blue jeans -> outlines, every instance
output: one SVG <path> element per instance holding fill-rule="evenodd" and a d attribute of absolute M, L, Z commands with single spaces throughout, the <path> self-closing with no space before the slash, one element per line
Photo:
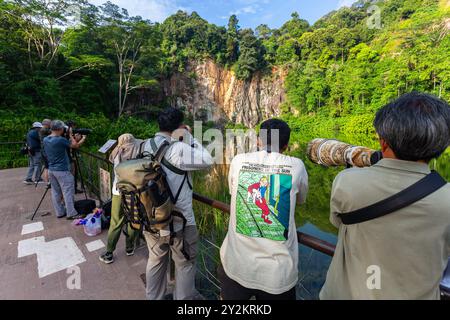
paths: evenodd
<path fill-rule="evenodd" d="M 34 180 L 37 181 L 40 177 L 42 165 L 42 161 L 41 152 L 39 151 L 40 152 L 35 152 L 34 156 L 29 155 L 29 167 L 28 172 L 26 178 L 26 180 L 32 180 L 34 174 Z"/>
<path fill-rule="evenodd" d="M 61 217 L 65 215 L 68 217 L 72 217 L 78 214 L 74 207 L 74 196 L 75 192 L 74 183 L 74 177 L 70 171 L 53 171 L 49 170 L 49 180 L 51 184 L 52 196 L 52 200 L 54 208 L 56 212 L 57 217 Z"/>

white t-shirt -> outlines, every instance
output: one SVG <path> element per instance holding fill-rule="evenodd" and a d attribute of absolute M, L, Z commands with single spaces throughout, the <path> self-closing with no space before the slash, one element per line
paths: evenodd
<path fill-rule="evenodd" d="M 221 248 L 220 254 L 223 267 L 227 276 L 247 288 L 260 290 L 273 294 L 281 294 L 292 289 L 298 282 L 298 246 L 295 222 L 295 209 L 297 202 L 301 203 L 305 202 L 308 189 L 308 177 L 304 164 L 300 159 L 266 151 L 259 152 L 239 155 L 232 160 L 229 175 L 229 186 L 232 197 L 231 202 L 231 213 L 228 233 Z"/>
<path fill-rule="evenodd" d="M 113 165 L 114 167 L 114 177 L 112 190 L 112 194 L 116 196 L 120 196 L 120 193 L 117 188 L 118 176 L 115 171 L 115 168 L 120 164 L 119 157 L 120 156 L 116 156 L 114 159 Z"/>

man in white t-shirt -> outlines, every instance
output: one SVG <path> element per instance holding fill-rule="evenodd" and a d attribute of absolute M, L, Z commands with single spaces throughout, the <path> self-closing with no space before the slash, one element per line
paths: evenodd
<path fill-rule="evenodd" d="M 221 283 L 221 297 L 225 300 L 246 300 L 252 297 L 262 300 L 282 299 L 287 300 L 296 298 L 295 288 L 298 280 L 298 243 L 294 216 L 296 204 L 305 202 L 308 189 L 308 176 L 303 162 L 299 159 L 284 155 L 289 143 L 291 130 L 285 122 L 272 118 L 262 124 L 258 145 L 262 151 L 238 155 L 232 161 L 229 174 L 229 185 L 231 196 L 231 214 L 228 232 L 220 251 L 222 265 L 219 269 L 219 279 Z"/>

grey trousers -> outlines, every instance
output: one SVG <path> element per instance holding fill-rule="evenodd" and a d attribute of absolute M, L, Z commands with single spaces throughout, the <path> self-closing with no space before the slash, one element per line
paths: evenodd
<path fill-rule="evenodd" d="M 195 282 L 196 268 L 195 264 L 198 244 L 198 232 L 196 226 L 186 226 L 184 233 L 182 231 L 178 232 L 176 237 L 174 237 L 172 246 L 170 246 L 170 236 L 161 236 L 144 231 L 145 236 L 149 252 L 149 257 L 146 272 L 146 295 L 148 300 L 161 300 L 166 296 L 167 282 L 167 274 L 170 266 L 169 255 L 170 250 L 175 266 L 175 288 L 173 296 L 174 300 L 190 300 L 194 299 L 198 296 L 198 292 L 195 288 Z M 184 251 L 190 256 L 188 261 L 182 253 L 184 243 Z"/>
<path fill-rule="evenodd" d="M 61 217 L 65 215 L 69 217 L 75 216 L 78 214 L 74 207 L 74 196 L 75 192 L 74 183 L 74 177 L 70 171 L 53 171 L 49 170 L 49 181 L 51 184 L 52 196 L 52 200 L 54 208 L 56 212 L 57 217 Z"/>
<path fill-rule="evenodd" d="M 42 165 L 42 161 L 41 152 L 35 152 L 34 156 L 29 155 L 29 167 L 28 172 L 26 178 L 26 180 L 32 180 L 34 175 L 34 179 L 36 182 L 39 178 L 41 171 Z"/>

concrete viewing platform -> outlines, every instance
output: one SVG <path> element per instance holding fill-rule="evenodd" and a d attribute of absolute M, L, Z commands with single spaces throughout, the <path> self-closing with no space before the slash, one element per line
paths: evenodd
<path fill-rule="evenodd" d="M 128 258 L 125 253 L 125 239 L 122 235 L 115 253 L 115 263 L 107 265 L 100 261 L 98 257 L 105 249 L 107 234 L 105 229 L 99 236 L 93 237 L 86 236 L 82 226 L 71 226 L 72 221 L 57 219 L 51 203 L 51 191 L 48 192 L 34 220 L 29 220 L 46 189 L 45 183 L 37 187 L 23 184 L 27 168 L 19 169 L 0 170 L 0 299 L 54 299 L 61 300 L 84 299 L 145 299 L 145 286 L 140 276 L 144 273 L 148 254 L 144 245 L 138 248 L 134 256 Z M 77 195 L 77 199 L 82 199 L 85 195 Z M 51 214 L 42 215 L 47 212 Z"/>

